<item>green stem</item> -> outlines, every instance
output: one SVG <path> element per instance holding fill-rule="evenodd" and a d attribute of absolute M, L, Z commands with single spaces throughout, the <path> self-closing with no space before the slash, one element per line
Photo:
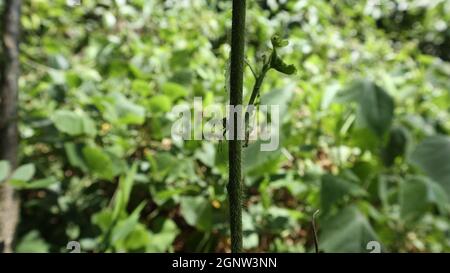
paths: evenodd
<path fill-rule="evenodd" d="M 251 107 L 253 107 L 256 99 L 258 97 L 264 79 L 267 73 L 270 69 L 270 63 L 273 55 L 271 53 L 271 55 L 267 63 L 264 64 L 261 73 L 257 76 L 255 77 L 255 81 L 249 101 L 245 114 L 245 142 L 244 147 L 248 147 L 249 136 L 250 132 L 249 131 L 249 119 L 253 111 L 252 111 Z"/>
<path fill-rule="evenodd" d="M 234 130 L 229 143 L 229 179 L 228 188 L 229 206 L 230 220 L 231 242 L 231 249 L 234 254 L 242 251 L 242 177 L 241 168 L 242 164 L 241 159 L 242 149 L 241 140 L 237 138 L 238 127 L 241 131 L 241 125 L 237 122 L 242 120 L 234 114 L 233 119 Z M 231 46 L 230 88 L 230 105 L 235 106 L 242 105 L 243 97 L 243 83 L 245 39 L 246 0 L 233 0 L 232 23 Z"/>

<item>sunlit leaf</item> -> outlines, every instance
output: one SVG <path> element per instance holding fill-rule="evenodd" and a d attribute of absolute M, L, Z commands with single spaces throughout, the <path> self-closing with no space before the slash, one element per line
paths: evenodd
<path fill-rule="evenodd" d="M 320 243 L 320 249 L 326 252 L 367 252 L 366 245 L 371 241 L 377 241 L 378 237 L 366 217 L 354 205 L 341 210 L 335 215 L 320 221 L 320 225 L 322 229 L 319 241 Z"/>
<path fill-rule="evenodd" d="M 75 136 L 84 134 L 92 136 L 96 134 L 96 130 L 94 122 L 87 115 L 71 111 L 65 110 L 59 110 L 53 115 L 52 119 L 57 129 L 62 132 L 70 135 Z"/>
<path fill-rule="evenodd" d="M 11 179 L 13 181 L 19 181 L 26 182 L 32 179 L 35 173 L 35 168 L 34 164 L 29 163 L 21 166 L 16 169 L 11 176 L 10 180 Z"/>
<path fill-rule="evenodd" d="M 82 149 L 82 153 L 87 166 L 92 174 L 98 175 L 101 178 L 108 179 L 112 179 L 114 172 L 113 168 L 113 164 L 110 158 L 101 148 L 93 146 L 87 146 Z"/>
<path fill-rule="evenodd" d="M 2 183 L 8 176 L 10 172 L 10 166 L 9 162 L 4 160 L 0 160 L 0 183 Z"/>
<path fill-rule="evenodd" d="M 212 221 L 212 217 L 213 209 L 210 203 L 207 199 L 202 196 L 195 197 L 185 197 L 181 198 L 180 203 L 181 204 L 180 211 L 186 221 L 189 225 L 194 226 L 204 231 L 209 231 L 213 225 Z"/>
<path fill-rule="evenodd" d="M 436 135 L 427 138 L 417 145 L 410 158 L 412 162 L 418 166 L 430 177 L 441 184 L 441 185 L 450 196 L 450 164 L 446 164 L 450 161 L 450 139 L 448 136 Z"/>

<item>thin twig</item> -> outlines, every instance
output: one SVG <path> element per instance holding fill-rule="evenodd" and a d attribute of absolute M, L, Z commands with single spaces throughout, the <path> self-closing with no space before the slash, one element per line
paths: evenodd
<path fill-rule="evenodd" d="M 249 100 L 245 114 L 245 140 L 244 147 L 248 147 L 249 137 L 249 121 L 251 114 L 252 116 L 253 111 L 252 106 L 253 108 L 256 98 L 259 96 L 261 87 L 264 79 L 267 73 L 270 69 L 270 58 L 269 61 L 263 65 L 263 68 L 260 75 L 259 75 L 255 78 L 255 82 L 252 91 L 251 96 Z"/>
<path fill-rule="evenodd" d="M 245 62 L 246 64 L 250 69 L 255 79 L 255 81 L 258 77 L 255 71 L 252 67 L 247 59 L 245 59 Z"/>
<path fill-rule="evenodd" d="M 317 232 L 315 223 L 315 219 L 317 215 L 320 211 L 318 210 L 316 210 L 313 215 L 312 218 L 312 226 L 314 238 L 315 252 L 318 253 L 319 253 L 319 246 Z"/>

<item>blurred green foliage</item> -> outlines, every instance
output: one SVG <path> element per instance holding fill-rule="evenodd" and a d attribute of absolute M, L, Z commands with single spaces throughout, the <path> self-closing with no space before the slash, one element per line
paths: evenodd
<path fill-rule="evenodd" d="M 0 162 L 0 181 L 11 175 L 13 184 L 21 191 L 22 204 L 16 251 L 65 252 L 68 241 L 80 241 L 82 251 L 104 252 L 229 251 L 226 192 L 227 164 L 225 143 L 171 140 L 170 131 L 174 118 L 167 112 L 178 103 L 192 103 L 194 96 L 202 96 L 205 104 L 227 103 L 228 94 L 225 86 L 231 11 L 231 1 L 205 0 L 97 0 L 83 0 L 80 5 L 68 6 L 66 1 L 24 0 L 22 23 L 20 97 L 21 167 L 12 171 L 6 162 Z M 281 147 L 273 152 L 261 152 L 257 142 L 244 149 L 245 174 L 244 247 L 248 251 L 313 252 L 311 217 L 320 208 L 318 220 L 320 249 L 326 252 L 368 252 L 365 245 L 374 239 L 381 243 L 383 251 L 398 252 L 450 251 L 449 195 L 450 191 L 450 1 L 390 0 L 268 0 L 249 1 L 247 27 L 247 57 L 250 64 L 257 67 L 274 34 L 286 35 L 291 43 L 278 51 L 286 62 L 294 64 L 298 71 L 296 75 L 268 74 L 262 87 L 261 103 L 279 104 L 282 110 Z M 251 71 L 246 69 L 245 92 L 248 97 L 253 83 Z"/>

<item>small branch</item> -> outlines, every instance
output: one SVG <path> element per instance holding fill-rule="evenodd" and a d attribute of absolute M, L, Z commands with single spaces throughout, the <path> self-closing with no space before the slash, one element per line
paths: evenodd
<path fill-rule="evenodd" d="M 314 239 L 315 251 L 317 253 L 319 253 L 319 246 L 317 232 L 315 223 L 315 219 L 318 214 L 320 211 L 318 210 L 316 211 L 315 211 L 312 217 L 312 226 Z"/>
<path fill-rule="evenodd" d="M 270 69 L 270 64 L 272 56 L 272 54 L 268 61 L 264 63 L 263 68 L 260 75 L 256 76 L 255 77 L 255 81 L 249 101 L 245 114 L 245 140 L 244 147 L 248 146 L 250 132 L 249 131 L 249 120 L 252 113 L 252 108 L 254 105 L 256 99 L 260 93 L 260 90 L 264 79 L 267 73 Z"/>
<path fill-rule="evenodd" d="M 256 81 L 257 78 L 257 75 L 255 71 L 250 64 L 246 58 L 245 61 L 245 62 L 248 67 L 249 67 Z"/>

